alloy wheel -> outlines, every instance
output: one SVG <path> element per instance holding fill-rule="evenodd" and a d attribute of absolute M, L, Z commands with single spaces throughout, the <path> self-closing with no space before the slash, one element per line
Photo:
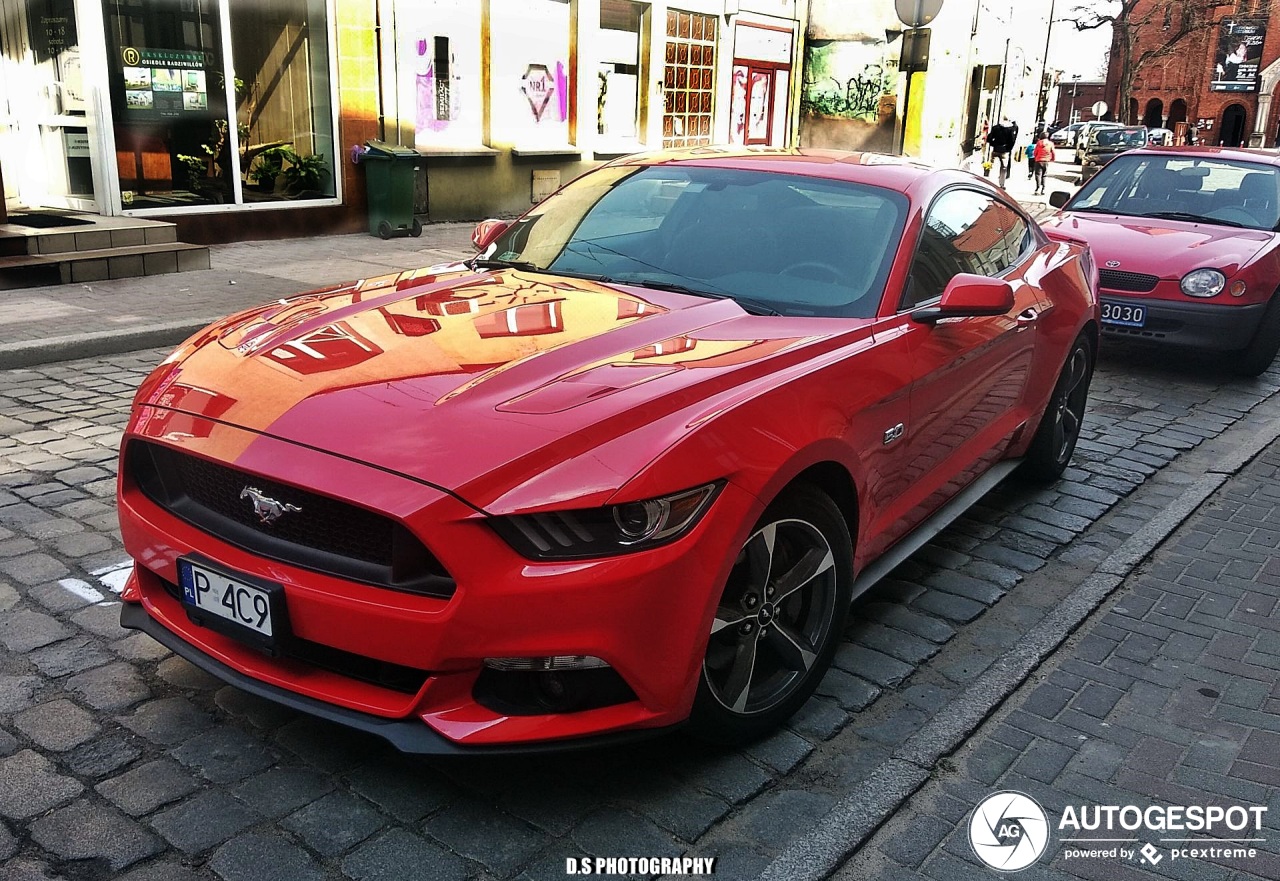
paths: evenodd
<path fill-rule="evenodd" d="M 714 618 L 704 666 L 704 678 L 714 699 L 731 713 L 748 715 L 770 711 L 791 696 L 805 681 L 818 658 L 820 646 L 831 627 L 836 612 L 838 585 L 835 557 L 826 536 L 815 525 L 801 519 L 782 519 L 765 524 L 747 540 L 735 563 Z"/>

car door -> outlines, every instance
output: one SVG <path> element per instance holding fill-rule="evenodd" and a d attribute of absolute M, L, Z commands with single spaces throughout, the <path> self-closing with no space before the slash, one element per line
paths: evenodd
<path fill-rule="evenodd" d="M 959 186 L 942 192 L 928 208 L 910 268 L 906 289 L 895 320 L 911 365 L 910 417 L 900 440 L 904 447 L 903 496 L 896 506 L 902 513 L 900 531 L 913 527 L 1001 457 L 1010 437 L 1026 417 L 1021 405 L 1032 362 L 1035 324 L 1045 305 L 1042 292 L 1024 277 L 1041 242 L 1022 213 L 990 193 Z M 960 272 L 1004 278 L 1014 287 L 1014 305 L 1006 314 L 946 319 L 927 325 L 910 320 L 913 310 L 937 303 L 950 279 Z"/>

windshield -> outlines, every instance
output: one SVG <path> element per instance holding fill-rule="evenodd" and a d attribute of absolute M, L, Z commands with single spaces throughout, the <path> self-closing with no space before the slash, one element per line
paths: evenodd
<path fill-rule="evenodd" d="M 1275 229 L 1280 221 L 1280 180 L 1275 166 L 1252 162 L 1172 154 L 1150 155 L 1121 154 L 1109 163 L 1085 185 L 1064 209 L 1068 211 L 1097 211 L 1124 215 L 1161 217 L 1269 230 Z"/>
<path fill-rule="evenodd" d="M 877 311 L 892 257 L 900 238 L 906 212 L 905 196 L 882 188 L 802 176 L 688 166 L 607 167 L 580 178 L 518 220 L 485 251 L 481 260 L 521 263 L 528 268 L 728 298 L 785 315 L 872 317 Z"/>
<path fill-rule="evenodd" d="M 1145 145 L 1147 141 L 1147 131 L 1144 127 L 1136 129 L 1101 129 L 1096 132 L 1094 139 L 1097 146 L 1102 147 L 1136 147 Z"/>

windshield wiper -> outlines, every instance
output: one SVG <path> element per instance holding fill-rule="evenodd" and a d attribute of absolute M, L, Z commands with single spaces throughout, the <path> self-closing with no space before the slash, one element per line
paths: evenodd
<path fill-rule="evenodd" d="M 617 279 L 618 283 L 638 286 L 714 299 L 728 299 L 736 302 L 749 312 L 753 314 L 773 316 L 781 316 L 780 312 L 763 302 L 743 297 L 727 292 L 716 292 L 699 289 L 675 282 L 638 278 L 640 279 Z"/>
<path fill-rule="evenodd" d="M 533 262 L 525 261 L 517 261 L 477 257 L 464 264 L 473 270 L 484 269 L 516 269 L 524 271 L 537 272 L 547 271 Z"/>
<path fill-rule="evenodd" d="M 1161 211 L 1138 215 L 1144 217 L 1155 217 L 1230 226 L 1233 227 L 1246 228 L 1246 225 L 1238 222 L 1211 218 L 1189 212 L 1173 211 Z"/>

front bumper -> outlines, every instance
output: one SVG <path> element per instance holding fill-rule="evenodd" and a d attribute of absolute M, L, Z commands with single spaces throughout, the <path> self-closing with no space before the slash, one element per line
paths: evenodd
<path fill-rule="evenodd" d="M 206 654 L 154 620 L 139 603 L 123 603 L 121 613 L 120 626 L 145 633 L 178 655 L 201 669 L 246 692 L 303 713 L 384 739 L 401 752 L 424 755 L 501 755 L 573 750 L 622 745 L 663 735 L 680 727 L 640 729 L 564 740 L 481 746 L 462 746 L 444 737 L 416 720 L 390 719 L 314 699 L 255 679 Z"/>
<path fill-rule="evenodd" d="M 1119 339 L 1145 340 L 1164 344 L 1218 351 L 1237 351 L 1250 344 L 1267 305 L 1261 304 L 1195 303 L 1121 296 L 1102 289 L 1099 298 L 1108 303 L 1143 307 L 1148 312 L 1144 326 L 1138 328 L 1102 323 L 1104 335 Z"/>
<path fill-rule="evenodd" d="M 124 616 L 197 665 L 231 683 L 312 714 L 375 733 L 412 752 L 448 753 L 437 739 L 464 751 L 551 742 L 566 746 L 600 735 L 670 728 L 684 721 L 692 704 L 714 607 L 735 555 L 762 506 L 753 496 L 729 483 L 691 533 L 668 545 L 624 556 L 556 563 L 526 561 L 502 541 L 479 514 L 451 497 L 404 478 L 261 435 L 191 417 L 181 433 L 154 414 L 150 423 L 136 419 L 126 437 L 160 441 L 250 472 L 268 468 L 271 478 L 368 507 L 398 520 L 429 547 L 457 582 L 451 598 L 413 595 L 361 584 L 258 556 L 204 532 L 154 502 L 122 471 L 118 508 L 125 547 L 137 563 L 124 599 L 132 602 Z M 176 595 L 177 559 L 193 554 L 224 570 L 282 586 L 292 637 L 321 652 L 418 674 L 413 685 L 397 688 L 289 653 L 276 658 L 232 637 L 193 623 Z M 502 712 L 476 697 L 486 658 L 527 658 L 585 654 L 604 660 L 630 689 L 632 700 L 570 711 Z"/>

